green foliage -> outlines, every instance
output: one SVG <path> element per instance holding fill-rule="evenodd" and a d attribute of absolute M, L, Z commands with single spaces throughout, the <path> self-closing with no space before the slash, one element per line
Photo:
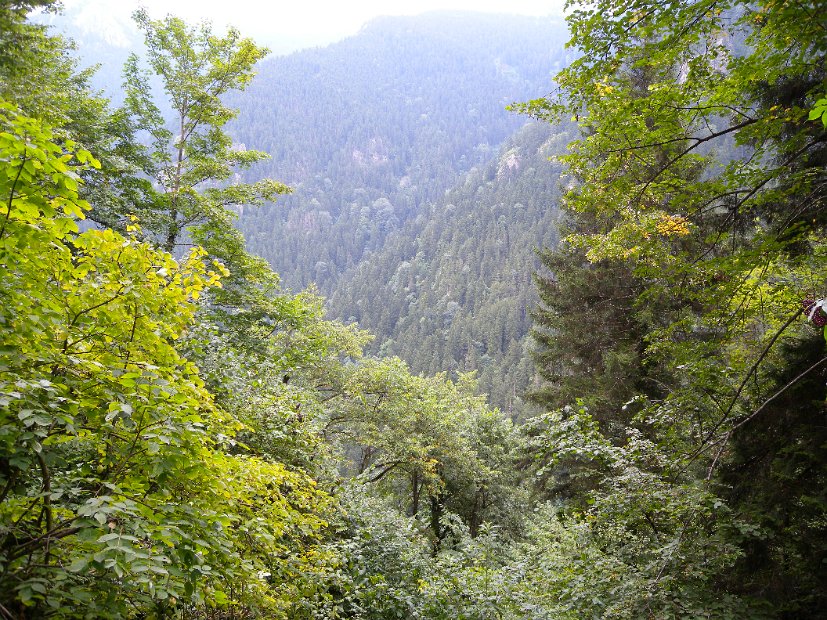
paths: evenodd
<path fill-rule="evenodd" d="M 334 559 L 316 578 L 320 588 L 296 607 L 296 618 L 361 618 L 375 620 L 389 620 L 402 617 L 426 620 L 485 620 L 496 617 L 535 619 L 543 618 L 542 610 L 519 585 L 522 572 L 504 564 L 512 557 L 506 538 L 497 534 L 495 528 L 484 527 L 476 537 L 471 537 L 467 527 L 455 517 L 447 516 L 443 521 L 449 532 L 443 549 L 433 554 L 430 542 L 415 518 L 403 515 L 387 502 L 370 496 L 360 484 L 345 490 L 340 497 L 343 503 L 343 519 L 336 525 L 338 535 L 326 546 L 326 552 Z"/>
<path fill-rule="evenodd" d="M 29 116 L 41 120 L 53 128 L 56 140 L 69 140 L 93 154 L 102 166 L 78 171 L 84 182 L 80 188 L 81 196 L 95 206 L 89 215 L 91 220 L 103 226 L 116 228 L 123 232 L 128 221 L 126 215 L 140 210 L 140 205 L 146 205 L 153 193 L 151 181 L 141 175 L 147 164 L 144 150 L 138 143 L 135 135 L 139 130 L 122 110 L 114 111 L 109 104 L 90 84 L 95 68 L 79 70 L 72 43 L 47 31 L 45 27 L 25 22 L 25 10 L 10 10 L 15 25 L 9 25 L 8 35 L 21 39 L 9 47 L 16 50 L 14 56 L 0 63 L 0 96 L 16 105 Z M 46 3 L 21 3 L 21 7 L 28 5 Z"/>
<path fill-rule="evenodd" d="M 335 469 L 330 449 L 321 432 L 327 416 L 324 405 L 326 394 L 317 387 L 327 374 L 334 372 L 347 360 L 358 359 L 367 336 L 353 327 L 325 320 L 322 299 L 307 292 L 294 296 L 282 294 L 264 298 L 254 310 L 267 309 L 264 321 L 261 314 L 237 307 L 228 309 L 226 321 L 222 313 L 202 310 L 199 324 L 188 333 L 184 348 L 192 359 L 196 360 L 208 388 L 217 402 L 243 423 L 237 439 L 244 448 L 266 459 L 300 468 L 319 476 L 330 476 Z"/>
<path fill-rule="evenodd" d="M 565 158 L 574 180 L 565 198 L 570 233 L 562 250 L 542 256 L 552 273 L 538 278 L 543 306 L 537 315 L 538 367 L 546 382 L 537 396 L 556 408 L 582 398 L 592 413 L 567 409 L 531 424 L 532 445 L 541 450 L 532 469 L 558 493 L 564 488 L 574 499 L 550 531 L 547 577 L 564 613 L 612 617 L 736 617 L 744 613 L 800 617 L 820 614 L 825 550 L 823 539 L 808 524 L 823 522 L 825 505 L 809 491 L 823 479 L 826 464 L 811 444 L 821 436 L 811 418 L 824 408 L 824 344 L 802 316 L 802 300 L 824 297 L 824 133 L 818 101 L 824 90 L 824 32 L 808 5 L 765 2 L 747 6 L 733 2 L 627 3 L 608 1 L 571 7 L 572 43 L 585 53 L 558 75 L 562 95 L 525 104 L 522 110 L 550 120 L 577 118 L 584 132 Z M 585 571 L 552 569 L 555 563 L 573 565 L 567 554 L 572 545 L 585 549 L 580 561 Z M 791 470 L 781 464 L 791 457 L 808 465 Z M 629 460 L 644 445 L 647 458 Z"/>
<path fill-rule="evenodd" d="M 808 117 L 810 121 L 821 119 L 823 125 L 827 128 L 827 98 L 821 98 L 815 102 L 815 104 L 813 108 L 810 112 Z"/>
<path fill-rule="evenodd" d="M 125 68 L 126 110 L 137 129 L 148 132 L 153 143 L 145 156 L 143 173 L 158 183 L 159 188 L 151 202 L 135 213 L 168 252 L 173 252 L 186 235 L 224 261 L 239 278 L 249 258 L 243 250 L 243 237 L 231 226 L 236 214 L 230 208 L 239 205 L 258 205 L 290 190 L 283 184 L 267 179 L 248 184 L 232 180 L 237 169 L 244 169 L 268 156 L 264 153 L 235 145 L 223 128 L 237 113 L 222 102 L 222 97 L 231 91 L 246 88 L 253 76 L 253 67 L 267 52 L 232 29 L 223 37 L 214 36 L 208 23 L 192 28 L 177 18 L 169 17 L 161 21 L 152 21 L 144 10 L 133 15 L 145 36 L 148 65 L 162 82 L 164 92 L 175 115 L 175 130 L 170 130 L 153 96 L 148 73 L 141 71 L 137 55 L 132 54 Z M 233 270 L 232 259 L 242 255 L 240 269 Z"/>
<path fill-rule="evenodd" d="M 198 249 L 180 262 L 136 239 L 104 229 L 78 233 L 77 221 L 90 206 L 78 197 L 78 169 L 99 164 L 84 150 L 71 151 L 69 142 L 58 147 L 49 128 L 3 104 L 0 150 L 4 212 L 0 233 L 3 348 L 0 363 L 0 397 L 2 401 L 0 494 L 0 579 L 4 608 L 29 617 L 125 617 L 131 609 L 224 606 L 235 600 L 276 610 L 284 606 L 281 583 L 294 581 L 302 552 L 324 523 L 317 514 L 327 500 L 307 478 L 251 456 L 227 456 L 220 443 L 240 425 L 214 405 L 193 364 L 176 352 L 175 342 L 192 323 L 199 293 L 218 284 L 218 274 L 206 266 Z M 273 590 L 260 576 L 263 570 L 275 576 Z"/>
<path fill-rule="evenodd" d="M 376 620 L 423 617 L 417 612 L 422 604 L 421 581 L 433 571 L 433 561 L 428 542 L 413 519 L 405 516 L 386 502 L 366 492 L 362 485 L 343 489 L 339 496 L 342 511 L 338 520 L 330 526 L 336 533 L 323 550 L 329 559 L 314 577 L 316 589 L 307 592 L 294 608 L 291 618 L 310 618 L 322 620 L 344 618 L 360 618 Z"/>
<path fill-rule="evenodd" d="M 172 18 L 154 22 L 139 11 L 150 74 L 128 62 L 125 109 L 114 112 L 92 94 L 63 43 L 26 24 L 17 4 L 0 12 L 5 39 L 28 50 L 17 59 L 3 51 L 0 154 L 0 614 L 11 617 L 370 618 L 470 619 L 815 617 L 824 608 L 825 343 L 802 299 L 824 299 L 824 40 L 806 5 L 694 2 L 626 4 L 605 0 L 571 11 L 573 42 L 584 53 L 559 75 L 564 95 L 523 106 L 540 117 L 575 118 L 584 130 L 566 157 L 566 243 L 542 254 L 535 328 L 540 385 L 535 400 L 551 412 L 530 419 L 521 432 L 479 396 L 473 366 L 515 415 L 517 385 L 525 385 L 530 246 L 556 239 L 556 209 L 538 210 L 556 198 L 562 148 L 568 129 L 528 126 L 490 166 L 473 171 L 455 191 L 436 199 L 469 162 L 483 163 L 491 147 L 476 108 L 458 112 L 475 146 L 446 145 L 440 160 L 420 145 L 446 142 L 442 128 L 428 133 L 410 159 L 392 157 L 386 144 L 421 127 L 400 112 L 392 132 L 353 132 L 343 157 L 325 168 L 316 150 L 294 164 L 316 197 L 280 223 L 310 232 L 302 242 L 327 253 L 311 269 L 331 286 L 340 270 L 392 238 L 353 278 L 362 306 L 340 293 L 336 309 L 383 331 L 375 350 L 413 358 L 414 372 L 398 358 L 361 358 L 370 335 L 324 317 L 324 302 L 312 291 L 286 295 L 264 261 L 247 253 L 234 215 L 288 190 L 276 181 L 241 183 L 236 174 L 266 157 L 232 143 L 225 130 L 236 113 L 222 98 L 247 86 L 264 51 L 234 31 L 221 38 Z M 176 118 L 171 130 L 148 86 L 157 75 Z M 424 90 L 405 103 L 419 120 L 437 110 Z M 516 76 L 504 51 L 493 64 L 497 80 Z M 388 283 L 372 308 L 364 300 L 376 282 Z M 282 247 L 308 270 L 300 242 Z M 373 38 L 403 39 L 406 33 L 374 27 Z M 477 77 L 468 58 L 456 53 L 462 75 Z M 101 227 L 79 232 L 87 212 Z M 425 218 L 417 196 L 436 201 Z M 523 485 L 538 493 L 532 512 Z M 445 367 L 457 374 L 416 375 Z"/>
<path fill-rule="evenodd" d="M 2 84 L 4 98 L 9 98 L 9 91 L 16 90 L 8 86 L 34 85 L 32 81 L 27 84 L 22 81 L 32 77 L 25 74 L 33 63 L 42 62 L 41 54 L 49 49 L 43 27 L 28 23 L 26 19 L 29 12 L 35 9 L 55 10 L 56 0 L 25 0 L 5 3 L 0 10 L 0 72 L 4 78 Z"/>
<path fill-rule="evenodd" d="M 352 475 L 365 484 L 375 484 L 396 499 L 399 509 L 414 516 L 426 514 L 434 544 L 438 546 L 447 533 L 441 519 L 449 512 L 459 515 L 475 535 L 484 522 L 493 520 L 514 524 L 519 518 L 510 512 L 518 508 L 521 498 L 514 487 L 512 462 L 517 439 L 511 424 L 497 411 L 487 407 L 483 398 L 475 395 L 477 385 L 471 376 L 461 376 L 456 384 L 441 375 L 426 377 L 412 375 L 405 364 L 396 357 L 382 360 L 366 360 L 328 377 L 325 435 L 351 456 Z"/>
<path fill-rule="evenodd" d="M 566 510 L 549 505 L 537 512 L 524 554 L 529 564 L 525 586 L 555 618 L 592 617 L 630 618 L 651 617 L 744 617 L 746 603 L 734 596 L 715 591 L 715 575 L 730 566 L 740 555 L 733 532 L 750 532 L 751 525 L 734 519 L 730 508 L 699 481 L 690 480 L 677 481 L 671 465 L 674 456 L 632 428 L 621 445 L 606 438 L 589 411 L 582 407 L 550 413 L 534 421 L 536 456 L 543 459 L 545 468 L 581 466 L 574 475 L 596 479 L 579 510 Z M 747 617 L 760 617 L 759 610 L 750 608 Z"/>

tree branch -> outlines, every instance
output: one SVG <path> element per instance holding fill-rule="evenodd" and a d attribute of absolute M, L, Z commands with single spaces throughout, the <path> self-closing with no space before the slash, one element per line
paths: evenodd
<path fill-rule="evenodd" d="M 17 174 L 13 182 L 11 187 L 7 204 L 7 211 L 2 226 L 0 229 L 0 239 L 4 235 L 6 227 L 10 218 L 14 196 L 16 191 L 16 187 L 22 173 L 25 161 L 26 161 L 26 155 L 27 149 L 24 147 L 24 154 L 17 172 Z"/>

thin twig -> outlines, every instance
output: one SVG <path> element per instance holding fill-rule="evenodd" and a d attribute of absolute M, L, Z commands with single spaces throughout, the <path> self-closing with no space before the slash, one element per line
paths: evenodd
<path fill-rule="evenodd" d="M 9 221 L 17 184 L 21 176 L 26 158 L 26 148 L 24 148 L 24 153 L 16 176 L 11 187 L 7 204 L 7 212 L 1 228 L 0 229 L 0 239 L 4 235 L 6 227 Z"/>

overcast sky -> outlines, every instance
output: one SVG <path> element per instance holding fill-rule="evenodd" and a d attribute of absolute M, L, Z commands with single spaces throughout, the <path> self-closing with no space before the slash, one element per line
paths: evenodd
<path fill-rule="evenodd" d="M 467 10 L 540 16 L 551 15 L 562 15 L 563 0 L 304 0 L 62 0 L 67 8 L 82 9 L 87 20 L 110 30 L 113 37 L 117 39 L 116 22 L 124 22 L 135 8 L 141 5 L 146 6 L 152 16 L 160 18 L 170 12 L 189 21 L 208 19 L 219 27 L 234 25 L 245 35 L 271 47 L 277 53 L 304 46 L 323 45 L 356 33 L 365 22 L 378 15 L 411 15 L 434 10 Z"/>

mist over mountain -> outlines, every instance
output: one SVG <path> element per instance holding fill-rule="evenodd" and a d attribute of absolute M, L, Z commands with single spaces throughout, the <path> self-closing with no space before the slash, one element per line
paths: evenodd
<path fill-rule="evenodd" d="M 532 122 L 506 109 L 510 103 L 542 96 L 551 89 L 551 76 L 571 59 L 563 46 L 568 31 L 555 19 L 457 12 L 433 12 L 414 17 L 380 17 L 365 25 L 357 35 L 331 45 L 269 58 L 259 64 L 258 74 L 246 91 L 230 94 L 229 103 L 240 111 L 229 130 L 238 147 L 267 151 L 272 157 L 242 174 L 248 182 L 267 176 L 292 185 L 293 194 L 261 208 L 238 208 L 238 223 L 251 251 L 267 259 L 289 290 L 316 286 L 328 299 L 328 314 L 370 330 L 377 336 L 368 352 L 402 357 L 419 373 L 478 371 L 481 387 L 495 404 L 517 417 L 525 406 L 523 395 L 533 377 L 527 336 L 535 294 L 530 275 L 537 265 L 533 249 L 555 243 L 560 166 L 548 158 L 563 151 L 569 136 L 560 129 Z M 70 7 L 63 16 L 41 16 L 77 41 L 81 56 L 102 61 L 95 83 L 119 102 L 121 63 L 142 43 L 133 23 L 117 11 L 108 13 L 86 3 Z"/>
<path fill-rule="evenodd" d="M 242 145 L 267 151 L 273 158 L 251 171 L 248 180 L 267 175 L 291 184 L 295 194 L 261 209 L 243 209 L 238 222 L 252 251 L 268 259 L 287 287 L 298 289 L 314 284 L 329 298 L 329 314 L 356 323 L 376 334 L 371 353 L 402 356 L 419 373 L 478 371 L 482 388 L 496 404 L 517 418 L 525 406 L 524 395 L 533 377 L 527 334 L 535 295 L 530 276 L 537 265 L 533 249 L 555 243 L 560 166 L 548 158 L 563 151 L 570 137 L 544 124 L 533 124 L 506 109 L 511 102 L 536 97 L 550 90 L 550 76 L 569 60 L 564 51 L 565 27 L 552 19 L 442 12 L 411 18 L 380 18 L 366 25 L 357 36 L 322 49 L 307 50 L 262 63 L 256 81 L 232 103 L 241 110 L 232 132 Z"/>
<path fill-rule="evenodd" d="M 90 79 L 90 84 L 104 93 L 117 105 L 122 102 L 121 88 L 122 78 L 122 68 L 130 53 L 142 51 L 143 39 L 131 18 L 129 9 L 124 6 L 113 4 L 104 0 L 93 0 L 82 3 L 71 3 L 58 13 L 43 12 L 32 15 L 35 22 L 48 25 L 50 33 L 59 34 L 73 42 L 80 67 L 97 67 Z"/>
<path fill-rule="evenodd" d="M 37 12 L 31 16 L 34 22 L 51 25 L 54 33 L 60 33 L 74 40 L 77 45 L 77 54 L 83 66 L 100 65 L 99 73 L 93 81 L 116 99 L 120 85 L 120 71 L 128 52 L 143 53 L 143 38 L 132 18 L 132 12 L 148 3 L 151 16 L 158 18 L 170 13 L 194 26 L 203 19 L 210 22 L 217 20 L 214 31 L 222 32 L 229 27 L 237 27 L 243 36 L 255 39 L 258 44 L 264 45 L 275 55 L 282 55 L 336 40 L 335 30 L 319 27 L 309 31 L 307 25 L 294 23 L 289 19 L 267 22 L 261 20 L 255 34 L 242 24 L 250 21 L 237 11 L 216 14 L 215 7 L 202 11 L 212 16 L 200 18 L 198 8 L 181 6 L 173 2 L 162 8 L 158 4 L 138 1 L 87 0 L 64 0 L 61 12 Z"/>

